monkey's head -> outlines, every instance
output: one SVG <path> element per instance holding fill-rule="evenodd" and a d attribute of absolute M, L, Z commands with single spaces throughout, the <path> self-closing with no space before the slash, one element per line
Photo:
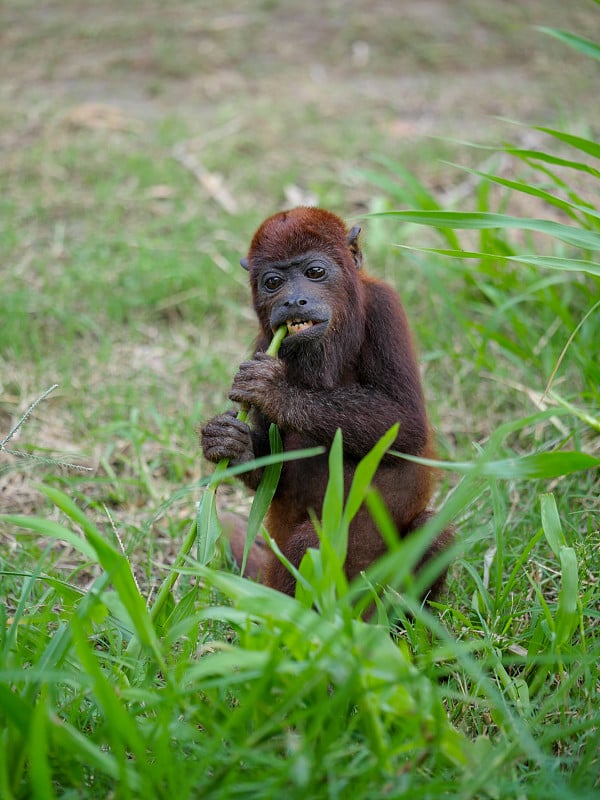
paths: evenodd
<path fill-rule="evenodd" d="M 270 339 L 277 328 L 285 324 L 288 331 L 284 352 L 312 346 L 345 327 L 348 320 L 360 315 L 363 307 L 358 271 L 362 264 L 362 256 L 358 242 L 359 227 L 355 227 L 348 231 L 341 218 L 323 209 L 301 207 L 273 215 L 263 222 L 254 235 L 247 258 L 241 260 L 242 266 L 249 271 L 254 306 L 264 334 Z"/>

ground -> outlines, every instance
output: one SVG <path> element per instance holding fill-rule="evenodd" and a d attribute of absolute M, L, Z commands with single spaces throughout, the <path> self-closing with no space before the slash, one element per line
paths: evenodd
<path fill-rule="evenodd" d="M 302 169 L 305 186 L 313 185 L 322 176 L 341 178 L 369 152 L 409 152 L 430 135 L 484 141 L 499 130 L 496 116 L 541 124 L 581 112 L 581 99 L 594 97 L 596 74 L 594 67 L 535 30 L 539 24 L 586 34 L 594 11 L 591 2 L 475 2 L 370 2 L 242 3 L 228 0 L 217 7 L 205 2 L 103 4 L 14 2 L 4 3 L 2 31 L 2 146 L 8 154 L 31 139 L 39 139 L 65 119 L 75 125 L 135 131 L 158 120 L 182 117 L 207 148 L 246 150 L 248 158 L 223 178 L 236 198 L 245 173 L 255 169 L 255 158 L 260 157 L 262 173 Z M 265 211 L 283 199 L 281 195 L 259 200 Z M 588 107 L 588 123 L 598 114 Z"/>

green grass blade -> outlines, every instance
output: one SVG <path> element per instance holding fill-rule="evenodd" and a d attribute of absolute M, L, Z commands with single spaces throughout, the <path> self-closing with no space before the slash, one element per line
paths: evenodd
<path fill-rule="evenodd" d="M 566 31 L 543 26 L 537 26 L 537 29 L 546 34 L 553 37 L 572 48 L 585 55 L 595 59 L 600 60 L 600 46 L 591 40 Z"/>
<path fill-rule="evenodd" d="M 60 668 L 68 656 L 71 646 L 71 630 L 69 621 L 60 623 L 47 644 L 36 665 L 42 674 L 46 671 L 56 670 Z M 29 685 L 24 696 L 32 700 L 37 693 L 38 683 L 33 681 Z"/>
<path fill-rule="evenodd" d="M 559 559 L 561 549 L 566 546 L 566 542 L 559 517 L 555 499 L 553 494 L 549 493 L 540 495 L 541 517 L 543 532 L 555 556 Z"/>
<path fill-rule="evenodd" d="M 32 717 L 30 705 L 23 700 L 20 696 L 13 691 L 8 683 L 1 679 L 0 684 L 0 719 L 12 723 L 22 736 L 26 737 L 28 735 Z"/>
<path fill-rule="evenodd" d="M 171 591 L 179 575 L 179 571 L 183 566 L 197 537 L 197 523 L 195 520 L 190 526 L 169 573 L 163 581 L 157 594 L 156 599 L 149 613 L 150 618 L 152 622 L 156 622 L 159 618 L 164 607 L 169 600 Z"/>
<path fill-rule="evenodd" d="M 488 258 L 506 262 L 524 263 L 532 266 L 561 271 L 584 272 L 600 278 L 600 263 L 593 262 L 588 260 L 566 258 L 550 256 L 520 255 L 508 256 L 495 253 L 484 253 L 476 251 L 444 250 L 446 249 L 419 247 L 404 245 L 395 245 L 404 249 L 447 256 L 452 258 L 467 259 L 475 259 Z"/>
<path fill-rule="evenodd" d="M 110 681 L 107 673 L 101 669 L 97 656 L 90 648 L 81 621 L 74 617 L 72 621 L 73 631 L 73 638 L 77 655 L 85 672 L 92 679 L 94 692 L 102 709 L 104 717 L 111 730 L 111 735 L 113 739 L 113 751 L 120 749 L 119 744 L 123 747 L 123 755 L 128 749 L 132 752 L 140 764 L 145 764 L 147 755 L 146 746 L 132 716 L 117 693 L 116 688 Z"/>
<path fill-rule="evenodd" d="M 52 740 L 56 750 L 67 753 L 82 764 L 86 769 L 97 769 L 104 775 L 116 780 L 122 777 L 121 766 L 113 753 L 107 751 L 93 742 L 89 735 L 84 734 L 71 725 L 66 724 L 60 719 L 53 720 Z M 129 785 L 133 788 L 139 788 L 139 777 L 137 772 L 128 767 L 127 772 Z"/>
<path fill-rule="evenodd" d="M 415 175 L 399 163 L 383 156 L 374 156 L 375 160 L 394 174 L 401 180 L 403 185 L 401 189 L 392 182 L 392 189 L 387 188 L 391 196 L 397 198 L 406 205 L 411 205 L 422 210 L 442 210 L 441 206 L 436 198 Z M 441 232 L 451 248 L 460 248 L 460 242 L 454 230 L 450 229 L 445 229 Z M 373 181 L 375 174 L 364 175 Z M 386 187 L 380 181 L 379 186 Z"/>
<path fill-rule="evenodd" d="M 231 466 L 218 474 L 219 483 L 223 480 L 235 477 L 248 471 L 264 467 L 275 463 L 305 459 L 324 454 L 327 450 L 322 446 L 318 446 L 301 450 L 283 452 L 280 454 L 263 456 L 245 464 L 232 467 Z M 210 486 L 216 473 L 216 469 L 214 474 L 203 479 L 199 483 L 200 486 Z"/>
<path fill-rule="evenodd" d="M 539 126 L 534 126 L 534 129 L 545 133 L 552 137 L 557 139 L 595 158 L 600 159 L 600 145 L 590 139 L 571 134 L 566 133 L 562 131 L 547 127 Z"/>
<path fill-rule="evenodd" d="M 309 549 L 302 559 L 299 570 L 313 588 L 313 597 L 300 586 L 297 596 L 306 604 L 314 605 L 326 614 L 335 613 L 336 599 L 345 596 L 348 590 L 348 584 L 343 569 L 348 547 L 348 524 L 344 517 L 344 461 L 342 432 L 339 428 L 335 434 L 329 454 L 328 465 L 329 475 L 323 503 L 321 523 L 313 520 L 320 542 L 319 550 Z"/>
<path fill-rule="evenodd" d="M 216 498 L 217 483 L 214 483 L 206 489 L 201 499 L 198 507 L 196 528 L 197 532 L 197 559 L 200 564 L 208 564 L 214 556 L 217 542 L 221 534 L 222 530 L 217 511 Z"/>
<path fill-rule="evenodd" d="M 1 514 L 0 519 L 17 527 L 29 530 L 42 536 L 64 541 L 72 547 L 86 556 L 86 558 L 95 563 L 98 561 L 96 551 L 90 543 L 77 534 L 60 524 L 48 519 L 19 515 Z"/>
<path fill-rule="evenodd" d="M 570 226 L 550 220 L 517 217 L 489 212 L 473 212 L 435 211 L 426 212 L 412 211 L 382 211 L 369 216 L 389 216 L 407 222 L 438 228 L 451 228 L 480 230 L 491 229 L 514 229 L 531 231 L 546 234 L 566 243 L 583 249 L 600 250 L 600 234 L 587 230 Z"/>
<path fill-rule="evenodd" d="M 536 534 L 531 537 L 526 543 L 522 551 L 519 555 L 512 568 L 510 575 L 504 580 L 502 593 L 496 599 L 496 608 L 502 608 L 507 601 L 520 574 L 526 566 L 529 561 L 531 552 L 533 551 L 539 541 L 544 535 L 541 529 Z"/>
<path fill-rule="evenodd" d="M 560 551 L 561 577 L 561 587 L 558 600 L 558 608 L 556 614 L 556 646 L 560 647 L 570 642 L 573 633 L 579 622 L 579 585 L 577 557 L 573 548 L 569 547 L 562 547 Z"/>
<path fill-rule="evenodd" d="M 249 551 L 257 536 L 261 525 L 276 491 L 283 464 L 282 460 L 265 467 L 261 480 L 254 497 L 248 519 L 241 573 L 243 576 Z M 269 431 L 271 454 L 277 455 L 283 452 L 283 448 L 280 434 L 276 425 L 272 424 Z"/>
<path fill-rule="evenodd" d="M 370 451 L 360 462 L 356 469 L 348 495 L 344 512 L 345 523 L 349 525 L 363 503 L 372 483 L 375 473 L 383 457 L 398 436 L 399 424 L 396 424 L 386 432 Z"/>
<path fill-rule="evenodd" d="M 291 622 L 303 630 L 306 626 L 310 627 L 306 615 L 319 619 L 318 615 L 310 608 L 305 608 L 294 599 L 262 584 L 247 581 L 239 576 L 221 571 L 214 570 L 206 566 L 198 566 L 194 570 L 208 582 L 234 601 L 236 609 L 243 610 L 250 614 L 256 614 L 259 618 L 272 616 L 276 620 Z M 222 609 L 226 615 L 228 608 Z"/>
<path fill-rule="evenodd" d="M 549 396 L 556 402 L 594 430 L 600 432 L 600 415 L 593 415 L 581 409 L 568 401 L 553 391 L 551 391 Z M 600 300 L 599 303 L 595 304 L 594 309 L 600 305 Z"/>
<path fill-rule="evenodd" d="M 579 212 L 600 220 L 600 212 L 596 211 L 591 205 L 585 205 L 569 201 L 556 196 L 549 192 L 531 183 L 504 178 L 495 174 L 465 167 L 461 167 L 462 171 L 475 176 L 479 177 L 485 181 L 495 184 L 519 193 L 537 197 L 550 205 L 560 209 L 581 224 L 576 212 Z"/>
<path fill-rule="evenodd" d="M 600 465 L 600 459 L 583 452 L 571 451 L 573 452 L 554 452 L 534 454 L 492 462 L 484 466 L 481 474 L 492 478 L 539 479 L 555 478 L 581 471 L 597 469 Z"/>
<path fill-rule="evenodd" d="M 393 453 L 402 458 L 438 468 L 463 474 L 475 473 L 480 476 L 498 479 L 535 479 L 554 478 L 580 471 L 597 469 L 600 465 L 600 458 L 579 451 L 567 451 L 532 454 L 520 457 L 510 458 L 493 461 L 451 462 L 422 458 L 399 453 Z"/>
<path fill-rule="evenodd" d="M 162 664 L 162 657 L 154 628 L 147 610 L 145 602 L 139 591 L 128 560 L 124 554 L 110 545 L 103 537 L 101 533 L 67 495 L 60 491 L 49 487 L 42 487 L 42 492 L 71 519 L 82 527 L 85 537 L 93 548 L 101 565 L 108 575 L 130 617 L 131 621 L 140 640 L 154 655 L 158 662 Z"/>
<path fill-rule="evenodd" d="M 33 795 L 37 800 L 54 800 L 55 796 L 52 785 L 52 777 L 48 759 L 49 749 L 47 723 L 46 693 L 42 692 L 33 710 L 30 733 L 28 744 L 30 767 L 29 773 Z"/>
<path fill-rule="evenodd" d="M 375 487 L 371 487 L 367 492 L 365 499 L 369 512 L 377 528 L 385 542 L 387 549 L 391 551 L 398 549 L 401 545 L 401 543 L 395 523 L 380 493 Z"/>
<path fill-rule="evenodd" d="M 596 178 L 600 178 L 600 171 L 593 167 L 584 163 L 567 159 L 542 151 L 519 148 L 506 145 L 503 148 L 506 153 L 516 157 L 528 163 L 533 162 L 537 162 L 570 169 L 588 174 Z"/>
<path fill-rule="evenodd" d="M 46 715 L 46 732 L 50 739 L 55 752 L 67 753 L 87 768 L 97 769 L 103 774 L 115 779 L 119 778 L 119 771 L 116 760 L 113 754 L 102 750 L 91 740 L 89 736 L 76 730 L 67 720 L 56 717 L 50 717 Z M 13 691 L 8 683 L 0 680 L 0 718 L 14 726 L 25 740 L 29 740 L 31 726 L 36 707 L 26 702 Z M 130 775 L 130 783 L 135 786 L 138 780 L 132 771 Z"/>
<path fill-rule="evenodd" d="M 323 528 L 333 534 L 338 531 L 342 517 L 344 490 L 343 449 L 341 428 L 335 432 L 329 455 L 329 477 L 323 502 L 322 517 Z"/>

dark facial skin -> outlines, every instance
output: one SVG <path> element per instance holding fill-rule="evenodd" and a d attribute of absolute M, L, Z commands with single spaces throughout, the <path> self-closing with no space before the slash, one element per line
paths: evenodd
<path fill-rule="evenodd" d="M 428 457 L 434 457 L 417 363 L 406 316 L 393 287 L 364 274 L 357 227 L 348 231 L 339 217 L 321 209 L 300 208 L 269 217 L 257 231 L 242 265 L 249 271 L 253 302 L 260 326 L 253 358 L 241 364 L 229 394 L 230 399 L 251 408 L 250 425 L 233 421 L 231 414 L 219 415 L 202 428 L 202 445 L 205 457 L 214 462 L 226 457 L 239 464 L 269 453 L 268 429 L 273 421 L 279 428 L 285 452 L 320 445 L 328 449 L 338 428 L 343 431 L 345 488 L 347 492 L 357 464 L 393 424 L 400 423 L 393 450 Z M 290 561 L 297 567 L 308 547 L 320 546 L 310 515 L 313 510 L 319 517 L 328 476 L 327 454 L 304 461 L 286 462 L 266 521 L 267 529 Z M 424 524 L 433 514 L 427 507 L 433 488 L 432 469 L 386 454 L 374 480 L 401 537 Z M 386 551 L 384 543 L 366 509 L 361 509 L 351 525 L 345 571 L 352 579 Z M 267 549 L 261 579 L 275 589 L 294 594 L 294 578 Z M 283 323 L 289 330 L 276 359 L 264 354 L 274 332 Z M 433 543 L 425 559 L 448 546 L 453 534 L 449 528 Z M 242 475 L 248 487 L 255 489 L 261 477 L 260 469 Z M 431 586 L 438 589 L 441 579 Z"/>
<path fill-rule="evenodd" d="M 299 337 L 303 340 L 317 340 L 325 336 L 332 316 L 330 298 L 334 296 L 340 273 L 338 266 L 317 252 L 286 262 L 272 264 L 263 271 L 257 284 L 257 306 L 268 310 L 270 327 L 274 331 L 283 324 L 287 326 L 289 336 Z"/>

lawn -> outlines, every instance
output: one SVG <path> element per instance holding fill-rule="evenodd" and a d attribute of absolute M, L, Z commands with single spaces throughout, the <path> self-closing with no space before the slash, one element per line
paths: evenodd
<path fill-rule="evenodd" d="M 274 797 L 593 798 L 600 792 L 600 360 L 600 250 L 598 64 L 598 5 L 593 2 L 383 3 L 204 2 L 54 3 L 8 0 L 0 11 L 0 277 L 0 798 Z M 196 428 L 227 405 L 227 390 L 256 333 L 246 274 L 238 264 L 259 221 L 282 206 L 320 204 L 363 228 L 366 269 L 397 287 L 412 323 L 439 455 L 438 521 L 420 537 L 392 551 L 367 580 L 387 586 L 375 616 L 360 618 L 365 586 L 312 578 L 296 600 L 240 578 L 221 544 L 213 558 L 208 526 L 195 518 L 213 469 L 200 456 Z M 445 594 L 425 607 L 409 574 L 429 536 L 450 519 L 458 529 Z M 328 576 L 345 533 L 341 508 L 331 501 L 321 565 Z M 252 500 L 233 477 L 218 489 L 221 508 L 247 514 Z M 539 29 L 557 29 L 597 40 L 590 46 Z M 366 482 L 355 489 L 380 512 Z M 332 452 L 332 485 L 341 469 Z"/>

